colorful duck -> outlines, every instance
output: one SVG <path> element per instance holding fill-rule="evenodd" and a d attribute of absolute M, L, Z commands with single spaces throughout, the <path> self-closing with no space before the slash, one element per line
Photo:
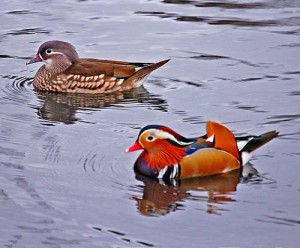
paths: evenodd
<path fill-rule="evenodd" d="M 157 178 L 187 178 L 214 175 L 227 172 L 241 168 L 245 164 L 249 161 L 253 151 L 278 136 L 278 132 L 272 131 L 257 136 L 253 135 L 242 137 L 235 137 L 233 133 L 225 126 L 217 122 L 209 121 L 206 126 L 206 135 L 195 138 L 185 138 L 168 127 L 160 125 L 149 125 L 141 129 L 136 142 L 125 152 L 132 152 L 138 150 L 144 150 L 135 162 L 134 169 L 135 171 L 145 176 Z"/>

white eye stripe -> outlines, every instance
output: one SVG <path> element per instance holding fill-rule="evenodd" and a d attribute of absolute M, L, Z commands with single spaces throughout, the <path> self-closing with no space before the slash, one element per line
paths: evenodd
<path fill-rule="evenodd" d="M 45 54 L 50 55 L 57 54 L 65 56 L 65 54 L 61 52 L 55 51 L 54 51 L 51 49 L 46 49 Z M 49 50 L 51 50 L 51 52 L 46 52 Z M 42 57 L 40 53 L 39 55 Z"/>
<path fill-rule="evenodd" d="M 146 137 L 147 141 L 149 141 L 148 138 L 149 136 L 153 136 L 154 140 L 158 138 L 159 139 L 168 139 L 173 141 L 180 145 L 189 145 L 193 143 L 193 141 L 189 142 L 185 142 L 177 140 L 174 135 L 171 134 L 165 131 L 156 129 L 150 129 L 143 132 L 150 132 L 151 134 Z M 139 136 L 141 136 L 145 133 L 143 133 Z"/>
<path fill-rule="evenodd" d="M 39 54 L 39 55 L 43 62 L 48 63 L 46 64 L 51 64 L 52 63 L 52 59 L 51 58 L 45 59 L 42 57 L 40 53 Z M 47 54 L 46 52 L 47 55 L 51 55 L 58 54 L 64 56 L 66 55 L 60 52 L 55 52 L 52 50 L 51 54 Z"/>
<path fill-rule="evenodd" d="M 189 145 L 193 143 L 193 141 L 189 142 L 180 141 L 175 138 L 175 136 L 165 131 L 161 130 L 156 130 L 156 136 L 157 138 L 168 139 L 173 141 L 180 145 Z"/>
<path fill-rule="evenodd" d="M 58 52 L 56 52 L 52 50 L 51 54 L 57 54 L 64 55 L 64 53 Z"/>

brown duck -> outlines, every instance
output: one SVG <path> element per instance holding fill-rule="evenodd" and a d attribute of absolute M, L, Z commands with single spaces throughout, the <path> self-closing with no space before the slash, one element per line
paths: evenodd
<path fill-rule="evenodd" d="M 141 86 L 143 82 L 151 72 L 168 62 L 170 60 L 166 60 L 155 63 L 135 63 L 120 61 L 104 60 L 85 58 L 80 58 L 73 45 L 67 42 L 56 40 L 51 41 L 47 41 L 40 46 L 37 53 L 27 64 L 38 62 L 43 62 L 46 64 L 41 66 L 35 75 L 33 85 L 36 90 L 43 91 L 59 92 L 82 93 L 108 93 L 127 90 Z"/>

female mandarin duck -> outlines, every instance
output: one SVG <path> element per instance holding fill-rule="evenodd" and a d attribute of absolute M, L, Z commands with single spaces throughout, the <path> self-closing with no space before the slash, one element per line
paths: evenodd
<path fill-rule="evenodd" d="M 120 91 L 127 90 L 141 86 L 143 82 L 149 74 L 169 61 L 168 59 L 157 63 L 134 63 L 119 61 L 92 59 L 84 58 L 80 59 L 74 47 L 69 43 L 62 41 L 55 40 L 51 41 L 47 41 L 40 46 L 37 53 L 27 64 L 38 62 L 46 62 L 37 72 L 35 76 L 33 85 L 35 89 L 42 91 L 62 92 L 83 93 L 110 93 L 116 91 Z"/>
<path fill-rule="evenodd" d="M 146 176 L 166 179 L 169 178 L 188 178 L 193 177 L 206 176 L 223 173 L 238 169 L 249 161 L 251 153 L 258 148 L 273 139 L 279 134 L 275 131 L 271 131 L 258 136 L 251 135 L 244 137 L 235 137 L 233 133 L 226 127 L 220 123 L 209 121 L 206 126 L 206 135 L 195 138 L 186 138 L 167 127 L 158 125 L 150 125 L 141 129 L 137 141 L 129 148 L 125 151 L 130 152 L 143 149 L 143 151 L 135 162 L 134 170 L 139 173 Z"/>

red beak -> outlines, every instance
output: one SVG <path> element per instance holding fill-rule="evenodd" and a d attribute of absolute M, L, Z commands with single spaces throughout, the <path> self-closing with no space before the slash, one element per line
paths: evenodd
<path fill-rule="evenodd" d="M 26 63 L 27 65 L 30 64 L 38 62 L 41 62 L 42 60 L 42 59 L 39 54 L 36 54 L 35 56 L 30 59 L 31 60 Z"/>
<path fill-rule="evenodd" d="M 125 152 L 131 152 L 143 149 L 143 147 L 139 144 L 140 143 L 136 141 L 132 146 L 125 150 Z"/>

